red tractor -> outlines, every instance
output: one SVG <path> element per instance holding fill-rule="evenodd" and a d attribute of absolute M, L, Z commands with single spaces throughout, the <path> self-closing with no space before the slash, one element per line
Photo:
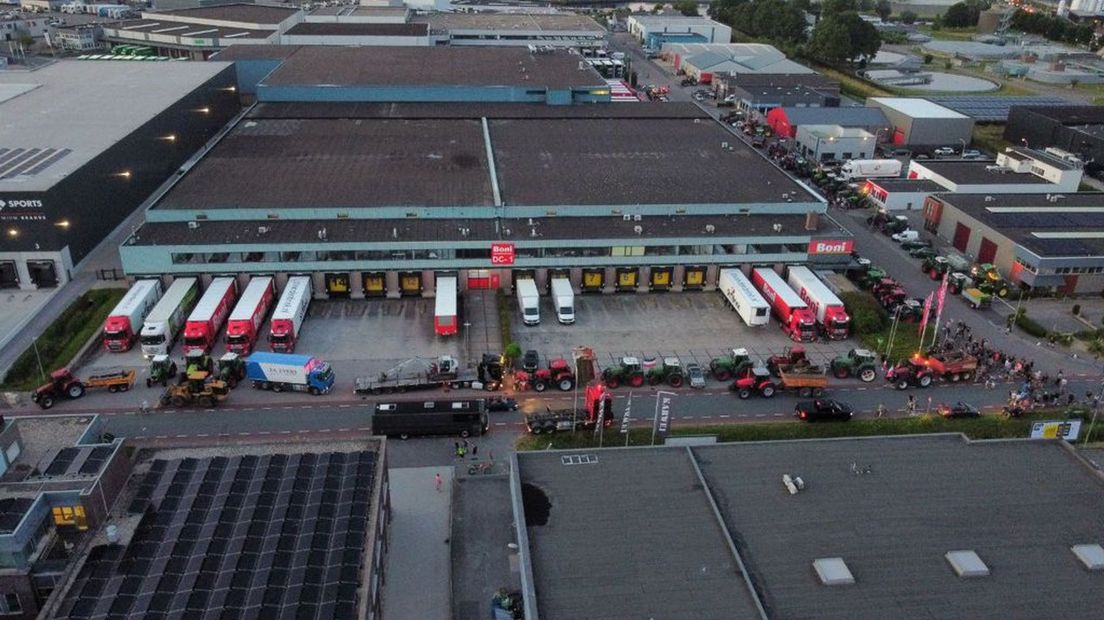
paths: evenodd
<path fill-rule="evenodd" d="M 904 390 L 911 386 L 928 387 L 933 383 L 935 376 L 931 369 L 923 364 L 910 359 L 887 370 L 885 377 L 897 390 Z"/>
<path fill-rule="evenodd" d="M 53 371 L 50 375 L 50 380 L 36 389 L 31 395 L 32 402 L 36 403 L 43 409 L 50 409 L 57 400 L 62 398 L 75 399 L 83 397 L 86 391 L 84 383 L 74 376 L 67 367 Z"/>
<path fill-rule="evenodd" d="M 766 367 L 771 375 L 778 376 L 780 370 L 789 370 L 795 367 L 804 366 L 810 366 L 811 364 L 807 357 L 806 351 L 803 346 L 793 346 L 791 347 L 786 347 L 781 355 L 772 356 L 767 360 Z"/>
<path fill-rule="evenodd" d="M 777 387 L 768 368 L 761 366 L 745 365 L 739 372 L 730 388 L 742 399 L 748 399 L 754 391 L 765 398 L 772 398 L 777 391 Z"/>
<path fill-rule="evenodd" d="M 515 373 L 515 385 L 522 385 L 529 384 L 536 392 L 545 392 L 550 386 L 555 386 L 561 391 L 567 392 L 574 388 L 576 379 L 570 363 L 566 359 L 557 358 L 550 361 L 548 368 L 540 368 L 532 372 L 520 370 Z"/>

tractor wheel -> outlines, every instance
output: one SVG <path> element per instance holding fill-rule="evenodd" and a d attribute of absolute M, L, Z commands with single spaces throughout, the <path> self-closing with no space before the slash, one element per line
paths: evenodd
<path fill-rule="evenodd" d="M 85 393 L 85 386 L 78 381 L 71 384 L 66 388 L 66 393 L 70 399 L 77 399 L 82 397 Z"/>
<path fill-rule="evenodd" d="M 198 399 L 199 405 L 204 408 L 212 408 L 215 403 L 214 398 L 209 396 L 204 396 Z"/>
<path fill-rule="evenodd" d="M 772 398 L 776 393 L 776 386 L 772 383 L 768 383 L 760 389 L 761 395 L 765 398 Z"/>
<path fill-rule="evenodd" d="M 848 367 L 844 366 L 839 366 L 834 368 L 833 372 L 836 378 L 841 379 L 847 379 L 850 375 L 850 371 Z"/>
<path fill-rule="evenodd" d="M 171 399 L 171 404 L 175 407 L 182 407 L 185 403 L 185 399 L 180 396 L 172 396 Z"/>
<path fill-rule="evenodd" d="M 875 368 L 870 367 L 860 370 L 859 376 L 860 380 L 866 383 L 873 382 L 877 377 L 877 372 Z"/>
<path fill-rule="evenodd" d="M 996 292 L 998 297 L 1003 298 L 1007 298 L 1009 294 L 1009 290 L 1007 286 L 1002 286 Z"/>
<path fill-rule="evenodd" d="M 901 378 L 896 381 L 895 385 L 896 389 L 901 390 L 906 390 L 909 386 L 909 382 L 906 378 Z"/>
<path fill-rule="evenodd" d="M 52 408 L 54 402 L 54 398 L 50 395 L 42 395 L 38 401 L 38 405 L 44 410 Z"/>
<path fill-rule="evenodd" d="M 804 398 L 808 398 L 812 396 L 812 389 L 808 387 L 799 388 L 798 393 L 799 397 Z"/>
<path fill-rule="evenodd" d="M 617 389 L 620 385 L 620 380 L 618 376 L 611 375 L 605 378 L 605 383 L 608 389 Z"/>
<path fill-rule="evenodd" d="M 684 379 L 683 375 L 679 374 L 673 374 L 668 377 L 668 385 L 673 388 L 678 388 L 682 387 L 684 383 Z"/>
<path fill-rule="evenodd" d="M 750 397 L 751 393 L 750 389 L 746 388 L 740 388 L 738 391 L 739 398 L 747 400 Z"/>
<path fill-rule="evenodd" d="M 722 382 L 726 382 L 732 379 L 732 374 L 730 370 L 722 368 L 713 372 L 714 378 Z"/>
<path fill-rule="evenodd" d="M 629 385 L 633 387 L 640 387 L 644 385 L 645 379 L 642 373 L 637 373 L 630 376 L 629 381 Z"/>
<path fill-rule="evenodd" d="M 540 393 L 546 391 L 548 386 L 545 381 L 540 379 L 536 379 L 531 383 L 532 387 L 536 392 Z"/>
<path fill-rule="evenodd" d="M 662 381 L 662 377 L 657 373 L 649 374 L 646 379 L 648 385 L 653 386 L 659 385 Z"/>
<path fill-rule="evenodd" d="M 933 268 L 929 271 L 929 276 L 931 280 L 936 280 L 939 278 L 939 274 L 937 270 Z"/>
<path fill-rule="evenodd" d="M 564 392 L 571 391 L 575 385 L 575 381 L 573 377 L 564 377 L 558 380 L 558 386 L 559 390 Z"/>
<path fill-rule="evenodd" d="M 920 387 L 925 388 L 929 387 L 932 383 L 933 379 L 932 375 L 925 374 L 918 377 L 918 383 Z"/>

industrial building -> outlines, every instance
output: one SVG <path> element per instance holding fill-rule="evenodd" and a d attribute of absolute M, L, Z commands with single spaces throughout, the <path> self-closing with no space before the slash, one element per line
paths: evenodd
<path fill-rule="evenodd" d="M 606 30 L 590 17 L 571 13 L 542 14 L 538 13 L 452 13 L 434 12 L 413 17 L 412 23 L 428 25 L 434 45 L 473 46 L 530 46 L 562 48 L 592 49 L 605 47 Z"/>
<path fill-rule="evenodd" d="M 875 135 L 880 143 L 885 141 L 890 129 L 889 123 L 884 113 L 879 109 L 859 106 L 836 107 L 781 107 L 770 110 L 766 115 L 766 122 L 779 137 L 795 138 L 799 128 L 805 125 L 819 126 L 824 125 L 834 125 L 849 129 L 860 129 Z"/>
<path fill-rule="evenodd" d="M 1104 165 L 1104 106 L 1069 106 L 1017 107 L 1011 109 L 1004 135 L 1005 140 L 1017 144 L 1023 143 L 1035 149 L 1055 148 L 1070 153 L 1085 163 L 1090 172 L 1097 173 Z"/>
<path fill-rule="evenodd" d="M 1098 521 L 1104 506 L 1104 478 L 1067 444 L 1057 440 L 970 441 L 961 435 L 937 435 L 738 443 L 622 449 L 520 452 L 512 456 L 511 489 L 526 619 L 643 617 L 876 619 L 895 618 L 1086 618 L 1100 615 L 1096 598 L 1066 593 L 1093 592 L 1104 586 L 1104 535 Z"/>
<path fill-rule="evenodd" d="M 698 16 L 685 16 L 678 14 L 663 14 L 659 15 L 630 15 L 626 21 L 627 31 L 646 47 L 653 49 L 661 49 L 665 43 L 690 43 L 729 44 L 732 40 L 732 32 L 729 26 L 707 18 Z"/>
<path fill-rule="evenodd" d="M 375 619 L 380 617 L 384 557 L 387 551 L 390 511 L 385 440 L 374 438 L 355 441 L 317 443 L 307 442 L 232 445 L 220 444 L 143 449 L 138 455 L 132 474 L 111 513 L 112 529 L 99 532 L 57 589 L 49 617 L 76 619 L 224 618 L 311 618 L 320 620 Z"/>
<path fill-rule="evenodd" d="M 812 70 L 787 58 L 785 54 L 776 48 L 767 44 L 751 43 L 707 44 L 703 43 L 664 43 L 661 53 L 674 68 L 701 83 L 711 83 L 714 77 L 725 75 L 750 74 L 762 74 L 788 75 L 814 73 Z"/>
<path fill-rule="evenodd" d="M 232 67 L 226 63 L 153 63 L 62 60 L 31 70 L 0 70 L 0 204 L 0 287 L 40 288 L 57 286 L 68 281 L 70 270 L 176 172 L 181 165 L 220 131 L 240 110 Z"/>
<path fill-rule="evenodd" d="M 864 181 L 861 192 L 875 207 L 884 210 L 909 210 L 921 208 L 928 197 L 932 194 L 946 191 L 946 188 L 933 181 L 925 179 L 877 178 Z"/>
<path fill-rule="evenodd" d="M 126 483 L 131 465 L 122 440 L 104 434 L 102 420 L 94 415 L 52 415 L 47 417 L 0 418 L 0 616 L 14 620 L 31 620 L 37 617 L 75 557 L 74 552 L 90 532 L 95 531 L 108 517 L 110 507 Z"/>
<path fill-rule="evenodd" d="M 837 125 L 802 125 L 797 130 L 794 143 L 802 156 L 815 161 L 845 161 L 853 159 L 869 159 L 873 157 L 877 143 L 876 136 L 868 131 L 858 128 L 847 128 Z"/>
<path fill-rule="evenodd" d="M 1082 168 L 1042 151 L 1020 147 L 1010 147 L 998 154 L 995 161 L 947 159 L 941 160 L 912 160 L 909 165 L 907 178 L 931 180 L 950 192 L 961 193 L 1015 193 L 1040 194 L 1065 192 L 1070 193 L 1078 191 L 1083 174 Z"/>
<path fill-rule="evenodd" d="M 239 75 L 257 75 L 248 62 L 277 62 L 256 87 L 258 103 L 146 213 L 146 222 L 120 249 L 124 269 L 132 276 L 234 273 L 313 273 L 316 294 L 342 297 L 433 294 L 436 274 L 458 275 L 462 287 L 510 287 L 518 274 L 533 274 L 542 286 L 551 270 L 567 273 L 579 290 L 599 292 L 665 290 L 712 287 L 720 265 L 846 260 L 846 256 L 814 254 L 839 245 L 812 242 L 846 240 L 846 235 L 825 213 L 825 203 L 692 104 L 606 105 L 596 93 L 609 88 L 577 55 L 477 48 L 308 48 L 301 48 L 282 60 L 240 61 Z M 512 93 L 502 74 L 516 81 L 519 61 L 527 81 Z M 717 183 L 739 171 L 755 183 Z M 590 105 L 545 105 L 561 101 L 590 101 Z M 406 103 L 387 102 L 388 92 L 406 98 Z"/>
<path fill-rule="evenodd" d="M 993 263 L 1013 281 L 1029 289 L 1065 294 L 1103 294 L 1104 287 L 1104 193 L 1045 194 L 934 194 L 924 204 L 924 228 L 950 243 L 957 249 L 979 262 Z"/>
<path fill-rule="evenodd" d="M 103 36 L 109 43 L 150 46 L 158 56 L 199 60 L 205 60 L 219 50 L 231 45 L 281 44 L 280 35 L 305 19 L 303 11 L 292 7 L 236 3 L 157 12 L 143 11 L 140 19 L 111 23 L 103 25 Z"/>
<path fill-rule="evenodd" d="M 771 89 L 789 89 L 797 93 L 809 93 L 792 105 L 838 107 L 840 103 L 840 88 L 839 83 L 825 76 L 815 73 L 785 74 L 770 74 L 738 73 L 740 74 L 716 76 L 712 84 L 719 99 L 723 100 L 731 95 L 740 100 L 747 98 L 744 93 L 769 93 Z M 790 104 L 772 105 L 762 112 L 764 114 L 775 107 L 785 107 Z M 755 98 L 767 104 L 767 94 Z M 765 107 L 756 102 L 755 108 Z"/>
<path fill-rule="evenodd" d="M 885 141 L 897 145 L 907 146 L 914 149 L 922 149 L 949 145 L 960 149 L 971 142 L 974 124 L 974 120 L 970 117 L 922 98 L 890 97 L 872 97 L 867 99 L 866 106 L 880 109 L 887 117 L 891 131 Z"/>

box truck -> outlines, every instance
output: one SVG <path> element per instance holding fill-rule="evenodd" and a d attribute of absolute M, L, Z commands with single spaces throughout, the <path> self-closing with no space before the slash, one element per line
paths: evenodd
<path fill-rule="evenodd" d="M 813 312 L 822 330 L 830 339 L 837 340 L 846 339 L 850 333 L 850 320 L 843 303 L 807 266 L 789 266 L 788 277 L 788 283 L 808 305 Z"/>
<path fill-rule="evenodd" d="M 804 301 L 786 283 L 773 269 L 760 267 L 753 270 L 752 281 L 763 296 L 771 305 L 774 315 L 779 321 L 783 329 L 794 341 L 811 342 L 817 338 L 817 328 L 814 314 Z"/>
<path fill-rule="evenodd" d="M 534 280 L 530 278 L 521 278 L 516 281 L 516 292 L 519 308 L 525 325 L 531 326 L 540 324 L 539 298 L 537 288 Z"/>
<path fill-rule="evenodd" d="M 243 356 L 247 355 L 253 350 L 259 335 L 260 327 L 272 305 L 275 296 L 273 278 L 269 276 L 259 276 L 251 279 L 229 317 L 226 330 L 227 350 Z"/>
<path fill-rule="evenodd" d="M 901 176 L 902 168 L 901 161 L 894 159 L 853 159 L 844 163 L 841 168 L 840 175 L 843 179 L 848 181 L 856 179 L 877 178 L 893 178 Z"/>
<path fill-rule="evenodd" d="M 131 287 L 105 320 L 103 331 L 103 345 L 106 350 L 112 352 L 124 352 L 130 350 L 141 331 L 143 321 L 161 298 L 162 290 L 161 281 L 152 279 L 139 280 Z"/>
<path fill-rule="evenodd" d="M 726 298 L 744 322 L 749 326 L 757 326 L 767 324 L 769 320 L 769 313 L 770 305 L 756 289 L 739 268 L 721 269 L 719 276 L 718 286 Z"/>
<path fill-rule="evenodd" d="M 184 328 L 184 355 L 192 352 L 207 353 L 211 350 L 236 298 L 236 280 L 231 277 L 220 277 L 214 279 L 189 316 Z"/>
<path fill-rule="evenodd" d="M 150 359 L 157 355 L 168 354 L 180 333 L 187 317 L 192 310 L 199 296 L 199 288 L 197 279 L 193 277 L 177 278 L 169 287 L 156 305 L 146 317 L 141 330 L 140 338 L 142 353 L 145 358 Z"/>
<path fill-rule="evenodd" d="M 254 388 L 270 390 L 278 392 L 287 391 L 305 391 L 313 395 L 326 394 L 332 390 L 334 383 L 334 373 L 329 364 L 317 358 L 305 355 L 265 352 L 257 352 L 245 359 L 246 377 L 251 381 Z"/>
<path fill-rule="evenodd" d="M 457 278 L 453 276 L 439 276 L 436 280 L 434 327 L 436 335 L 441 336 L 455 335 L 458 331 L 457 293 Z"/>
<path fill-rule="evenodd" d="M 575 323 L 574 292 L 572 286 L 568 278 L 564 277 L 553 277 L 551 280 L 552 295 L 556 310 L 558 321 L 562 324 L 571 324 Z"/>
<path fill-rule="evenodd" d="M 294 349 L 312 297 L 312 282 L 310 276 L 293 276 L 289 277 L 271 318 L 269 340 L 270 349 L 274 352 L 280 352 L 291 353 Z"/>

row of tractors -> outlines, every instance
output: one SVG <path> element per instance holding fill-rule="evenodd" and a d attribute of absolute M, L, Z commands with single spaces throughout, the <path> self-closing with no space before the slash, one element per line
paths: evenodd
<path fill-rule="evenodd" d="M 991 296 L 1007 298 L 1012 291 L 1012 284 L 1005 279 L 994 265 L 989 263 L 973 263 L 961 256 L 950 254 L 943 256 L 930 256 L 921 263 L 921 271 L 925 273 L 933 280 L 939 280 L 946 275 L 948 292 L 952 295 L 963 295 L 969 304 L 976 309 L 991 306 Z"/>
<path fill-rule="evenodd" d="M 910 297 L 903 285 L 895 279 L 888 276 L 885 270 L 871 263 L 870 259 L 858 258 L 856 262 L 857 266 L 852 268 L 847 272 L 847 276 L 861 288 L 869 291 L 878 302 L 891 316 L 896 315 L 901 322 L 918 322 L 923 319 L 924 307 L 924 300 Z"/>

